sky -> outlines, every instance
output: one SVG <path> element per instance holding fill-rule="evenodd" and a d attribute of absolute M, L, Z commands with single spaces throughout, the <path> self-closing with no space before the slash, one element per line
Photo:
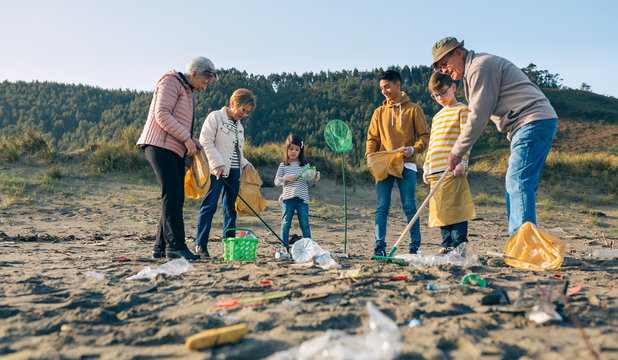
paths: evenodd
<path fill-rule="evenodd" d="M 429 1 L 405 0 L 228 0 L 222 1 L 194 0 L 0 0 L 0 81 L 47 81 L 90 85 L 110 89 L 152 90 L 155 82 L 164 72 L 172 69 L 183 71 L 188 60 L 196 56 L 209 57 L 218 69 L 236 68 L 252 74 L 291 73 L 386 68 L 391 65 L 408 66 L 431 65 L 431 47 L 439 39 L 450 35 L 465 41 L 466 48 L 507 58 L 521 69 L 531 63 L 560 77 L 564 86 L 577 89 L 585 82 L 596 93 L 618 97 L 618 25 L 618 1 L 610 0 Z"/>

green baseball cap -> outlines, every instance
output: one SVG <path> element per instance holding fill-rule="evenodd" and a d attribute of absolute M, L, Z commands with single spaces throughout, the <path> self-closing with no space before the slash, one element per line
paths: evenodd
<path fill-rule="evenodd" d="M 436 67 L 436 63 L 440 61 L 443 57 L 453 50 L 460 46 L 464 46 L 464 41 L 459 42 L 455 37 L 447 37 L 438 41 L 433 45 L 432 49 L 432 53 L 434 61 L 433 60 L 432 66 L 435 70 Z"/>

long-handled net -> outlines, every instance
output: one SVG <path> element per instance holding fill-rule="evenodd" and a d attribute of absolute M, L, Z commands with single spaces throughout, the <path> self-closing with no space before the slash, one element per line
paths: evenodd
<path fill-rule="evenodd" d="M 326 142 L 331 149 L 336 152 L 341 154 L 342 171 L 342 175 L 344 194 L 344 254 L 347 254 L 347 203 L 346 190 L 345 175 L 344 156 L 344 152 L 349 151 L 352 147 L 352 137 L 351 132 L 347 124 L 340 120 L 332 120 L 325 126 L 324 135 Z"/>

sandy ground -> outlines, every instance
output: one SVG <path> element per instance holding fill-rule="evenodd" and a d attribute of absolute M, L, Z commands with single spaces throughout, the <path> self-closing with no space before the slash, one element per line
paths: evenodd
<path fill-rule="evenodd" d="M 151 280 L 126 280 L 147 266 L 158 267 L 168 260 L 151 260 L 150 256 L 159 210 L 157 185 L 115 177 L 99 179 L 66 176 L 49 189 L 17 199 L 5 188 L 0 197 L 0 358 L 111 359 L 183 358 L 192 359 L 260 359 L 332 330 L 341 330 L 351 335 L 362 335 L 367 318 L 366 303 L 371 301 L 398 326 L 403 338 L 401 359 L 589 359 L 593 357 L 573 319 L 561 308 L 564 321 L 541 325 L 528 321 L 524 314 L 500 311 L 500 306 L 480 305 L 480 300 L 492 290 L 503 289 L 515 301 L 522 283 L 552 279 L 554 272 L 535 272 L 508 267 L 502 258 L 488 255 L 488 251 L 503 252 L 507 238 L 506 211 L 503 204 L 477 206 L 478 219 L 470 222 L 470 251 L 478 255 L 479 265 L 468 268 L 451 265 L 425 266 L 420 269 L 372 261 L 373 235 L 374 188 L 372 183 L 356 184 L 348 189 L 347 257 L 334 258 L 345 271 L 353 270 L 364 277 L 341 280 L 339 271 L 295 266 L 292 262 L 274 259 L 278 241 L 257 218 L 239 217 L 238 227 L 252 229 L 260 239 L 255 262 L 227 262 L 222 259 L 222 241 L 211 241 L 209 248 L 212 258 L 191 262 L 195 269 L 176 276 L 160 275 Z M 618 260 L 589 258 L 589 251 L 606 248 L 602 232 L 603 228 L 616 229 L 617 210 L 604 208 L 603 226 L 590 221 L 589 215 L 557 212 L 544 216 L 541 229 L 566 241 L 568 252 L 562 268 L 555 272 L 582 290 L 568 299 L 595 352 L 603 359 L 618 359 L 617 331 L 618 325 L 616 280 Z M 344 252 L 343 199 L 341 185 L 326 178 L 312 189 L 311 220 L 313 239 L 332 253 Z M 203 330 L 246 322 L 250 331 L 239 343 L 198 351 L 187 350 L 184 339 Z M 277 232 L 280 225 L 279 188 L 262 188 L 262 195 L 269 201 L 263 219 Z M 217 307 L 218 300 L 245 299 L 280 291 L 291 291 L 285 299 L 228 308 Z M 387 244 L 391 247 L 406 224 L 395 188 Z M 487 288 L 460 286 L 441 291 L 426 290 L 427 284 L 456 284 L 470 271 L 487 280 Z M 421 220 L 423 254 L 436 254 L 440 243 L 439 229 L 426 227 L 426 211 Z M 501 181 L 472 174 L 470 180 L 474 196 L 484 191 L 501 197 Z M 185 215 L 189 247 L 193 246 L 198 201 L 187 201 Z M 324 298 L 303 301 L 303 290 L 324 285 L 334 286 Z M 88 270 L 110 275 L 104 280 L 85 275 Z M 412 329 L 407 323 L 416 318 L 422 323 Z M 616 234 L 604 233 L 606 241 L 616 240 Z M 419 191 L 426 195 L 426 185 L 418 184 Z M 216 227 L 221 225 L 221 213 L 215 217 Z M 393 276 L 404 276 L 407 280 L 388 280 Z M 273 285 L 261 284 L 260 280 L 272 280 Z M 300 233 L 295 222 L 292 232 Z"/>

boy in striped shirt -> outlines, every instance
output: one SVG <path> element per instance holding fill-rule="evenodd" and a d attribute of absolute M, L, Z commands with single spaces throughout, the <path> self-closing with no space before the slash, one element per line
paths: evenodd
<path fill-rule="evenodd" d="M 451 77 L 436 71 L 430 79 L 428 88 L 435 100 L 444 107 L 434 116 L 432 121 L 429 144 L 426 159 L 423 165 L 423 181 L 433 187 L 442 173 L 447 170 L 447 162 L 448 156 L 460 133 L 466 123 L 469 111 L 468 107 L 457 100 L 455 96 L 456 85 Z M 466 169 L 470 154 L 469 150 L 454 169 L 453 174 L 447 175 L 439 189 L 437 189 L 430 201 L 430 209 L 428 225 L 432 227 L 439 226 L 441 230 L 442 241 L 440 253 L 446 254 L 463 243 L 467 242 L 468 222 L 476 216 L 471 193 L 466 177 Z"/>

